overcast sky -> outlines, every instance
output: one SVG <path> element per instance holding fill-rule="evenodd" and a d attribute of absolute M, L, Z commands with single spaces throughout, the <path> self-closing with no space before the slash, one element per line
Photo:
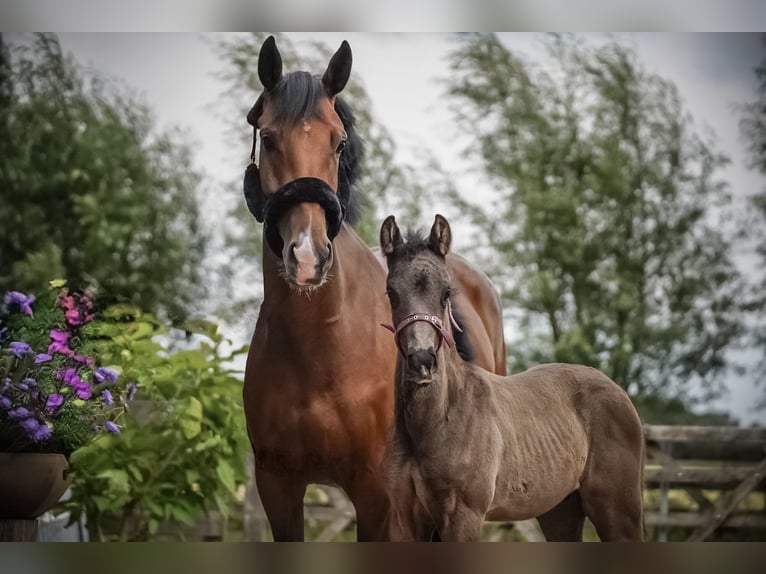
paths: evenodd
<path fill-rule="evenodd" d="M 181 125 L 198 141 L 196 156 L 198 165 L 215 183 L 210 194 L 223 193 L 223 183 L 240 177 L 249 153 L 236 138 L 226 138 L 231 116 L 238 110 L 227 111 L 216 105 L 225 88 L 214 75 L 220 66 L 212 46 L 217 36 L 194 34 L 61 34 L 62 45 L 81 63 L 90 65 L 133 86 L 154 109 L 162 126 Z M 376 116 L 392 133 L 404 155 L 423 147 L 432 151 L 444 167 L 455 172 L 459 187 L 469 189 L 483 185 L 468 168 L 461 154 L 464 142 L 458 141 L 439 79 L 448 75 L 446 55 L 450 48 L 449 36 L 438 34 L 295 33 L 294 39 L 321 39 L 335 49 L 344 38 L 350 42 L 354 56 L 353 72 L 361 78 L 372 99 Z M 700 126 L 707 126 L 716 133 L 720 149 L 729 155 L 733 161 L 722 175 L 732 184 L 732 190 L 739 200 L 764 185 L 763 179 L 745 168 L 744 146 L 739 138 L 737 113 L 732 106 L 754 99 L 755 86 L 754 69 L 766 53 L 757 34 L 661 34 L 587 35 L 588 41 L 601 42 L 614 38 L 636 48 L 647 69 L 675 82 L 689 111 Z M 731 410 L 746 422 L 758 420 L 766 424 L 766 413 L 749 412 L 756 392 L 751 381 L 729 380 L 730 395 L 718 405 Z M 522 33 L 501 35 L 507 46 L 541 63 L 545 62 L 539 34 Z M 736 256 L 745 273 L 751 272 L 752 258 L 741 252 Z M 456 246 L 470 244 L 471 237 L 455 237 Z M 242 117 L 242 130 L 248 129 Z"/>

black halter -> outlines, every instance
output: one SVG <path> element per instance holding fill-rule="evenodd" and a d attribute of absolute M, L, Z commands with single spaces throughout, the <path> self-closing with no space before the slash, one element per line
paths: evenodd
<path fill-rule="evenodd" d="M 259 170 L 255 160 L 255 137 L 251 157 L 251 164 L 247 167 L 244 178 L 244 193 L 248 208 L 258 222 L 264 223 L 264 231 L 268 245 L 276 256 L 281 258 L 283 243 L 278 230 L 278 223 L 284 214 L 292 207 L 301 203 L 317 203 L 322 207 L 325 213 L 328 239 L 332 241 L 339 233 L 346 216 L 346 210 L 339 200 L 334 190 L 323 180 L 312 177 L 299 178 L 286 184 L 270 197 L 266 198 L 261 187 Z"/>

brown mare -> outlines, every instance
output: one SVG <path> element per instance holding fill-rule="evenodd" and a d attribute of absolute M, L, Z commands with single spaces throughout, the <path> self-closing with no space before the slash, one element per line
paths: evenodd
<path fill-rule="evenodd" d="M 589 516 L 603 541 L 637 541 L 643 539 L 642 502 L 643 435 L 640 420 L 626 393 L 600 371 L 579 365 L 557 364 L 540 365 L 520 374 L 501 378 L 461 359 L 454 348 L 450 332 L 450 301 L 453 291 L 445 260 L 452 238 L 447 220 L 437 215 L 428 240 L 413 235 L 404 243 L 392 215 L 381 227 L 381 246 L 389 265 L 387 288 L 391 302 L 395 339 L 400 350 L 395 377 L 395 434 L 385 460 L 392 503 L 391 540 L 430 540 L 435 527 L 442 540 L 461 541 L 478 539 L 483 520 L 519 520 L 537 517 L 547 540 L 581 540 L 584 517 Z"/>
<path fill-rule="evenodd" d="M 351 50 L 345 41 L 334 55 L 321 79 L 303 71 L 283 75 L 281 58 L 272 36 L 262 45 L 257 68 L 264 90 L 249 113 L 248 121 L 260 134 L 259 166 L 249 165 L 245 179 L 245 195 L 252 214 L 264 224 L 263 272 L 264 295 L 245 370 L 244 403 L 249 436 L 255 455 L 257 485 L 275 540 L 303 540 L 303 496 L 308 483 L 338 484 L 349 496 L 357 512 L 357 531 L 359 540 L 386 539 L 389 506 L 381 464 L 394 414 L 392 383 L 397 352 L 393 341 L 378 325 L 391 314 L 385 295 L 385 266 L 350 227 L 358 213 L 353 185 L 358 173 L 363 145 L 354 129 L 354 118 L 348 106 L 338 96 L 350 76 Z M 505 360 L 500 303 L 488 280 L 459 257 L 451 257 L 449 267 L 462 293 L 456 302 L 466 333 L 462 349 L 477 364 L 491 371 L 504 372 Z"/>

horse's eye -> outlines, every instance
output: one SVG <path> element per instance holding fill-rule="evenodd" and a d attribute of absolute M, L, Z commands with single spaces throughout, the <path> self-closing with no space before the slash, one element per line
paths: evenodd
<path fill-rule="evenodd" d="M 336 154 L 339 154 L 346 148 L 347 144 L 347 140 L 344 139 L 339 143 L 337 148 L 336 150 Z"/>
<path fill-rule="evenodd" d="M 397 294 L 394 290 L 390 289 L 386 289 L 386 295 L 388 296 L 390 303 L 392 307 L 393 308 L 397 307 L 399 303 L 399 298 Z"/>
<path fill-rule="evenodd" d="M 273 138 L 270 136 L 262 133 L 261 138 L 261 144 L 264 150 L 268 151 L 272 151 L 275 149 L 276 145 Z"/>

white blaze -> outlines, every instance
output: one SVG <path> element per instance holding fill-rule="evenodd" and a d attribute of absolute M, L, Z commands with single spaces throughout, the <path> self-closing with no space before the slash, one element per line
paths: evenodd
<path fill-rule="evenodd" d="M 318 262 L 311 236 L 308 233 L 304 232 L 299 236 L 299 240 L 293 248 L 293 252 L 297 262 L 296 281 L 299 284 L 305 284 L 309 280 L 314 278 L 316 271 L 316 267 Z"/>

